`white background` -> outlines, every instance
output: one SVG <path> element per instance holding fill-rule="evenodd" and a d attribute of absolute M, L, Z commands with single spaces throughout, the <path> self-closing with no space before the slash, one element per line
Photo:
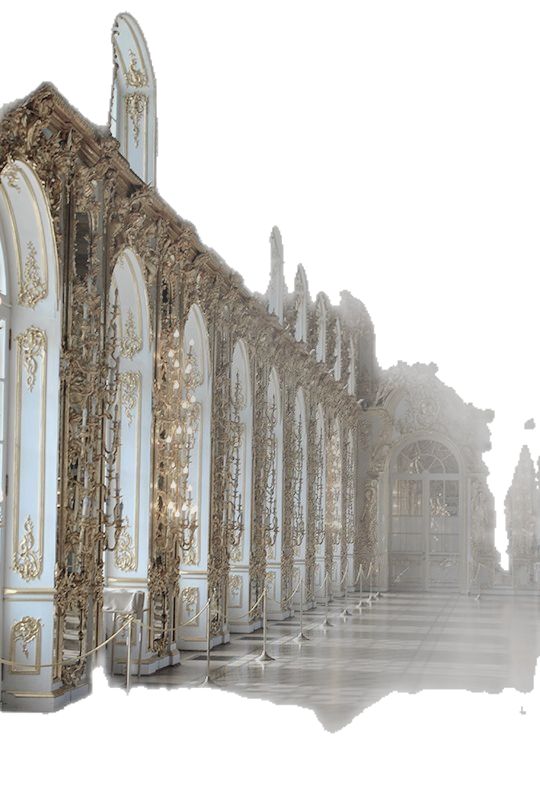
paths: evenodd
<path fill-rule="evenodd" d="M 282 230 L 289 287 L 299 261 L 306 267 L 312 295 L 323 288 L 335 303 L 344 287 L 364 301 L 376 326 L 378 360 L 384 368 L 399 360 L 437 362 L 441 379 L 479 407 L 495 409 L 492 452 L 486 456 L 498 509 L 498 548 L 505 549 L 503 501 L 522 442 L 528 441 L 535 457 L 540 451 L 539 433 L 523 431 L 523 421 L 534 416 L 540 424 L 538 365 L 538 291 L 540 188 L 540 8 L 536 2 L 443 2 L 355 2 L 200 0 L 173 4 L 135 0 L 125 9 L 109 3 L 28 2 L 4 5 L 1 13 L 0 104 L 22 97 L 48 79 L 92 122 L 106 124 L 112 72 L 110 32 L 115 14 L 127 9 L 137 18 L 147 37 L 157 78 L 159 127 L 158 186 L 161 194 L 255 290 L 265 290 L 269 271 L 269 233 L 275 223 Z M 311 713 L 209 692 L 123 694 L 108 692 L 97 680 L 94 697 L 53 717 L 0 716 L 0 808 L 9 796 L 23 808 L 54 796 L 58 806 L 183 804 L 190 799 L 227 807 L 291 805 L 291 790 L 305 806 L 367 802 L 434 807 L 503 807 L 513 800 L 531 807 L 538 746 L 535 737 L 540 709 L 538 695 L 473 696 L 463 692 L 393 696 L 364 713 L 338 736 L 325 734 Z"/>

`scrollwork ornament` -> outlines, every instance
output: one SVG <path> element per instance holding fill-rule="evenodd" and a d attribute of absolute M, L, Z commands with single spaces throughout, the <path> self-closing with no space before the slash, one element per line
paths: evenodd
<path fill-rule="evenodd" d="M 120 373 L 119 377 L 122 401 L 123 408 L 129 425 L 131 426 L 133 421 L 134 412 L 137 406 L 140 388 L 141 388 L 142 377 L 141 372 L 125 371 Z"/>
<path fill-rule="evenodd" d="M 46 282 L 43 278 L 37 260 L 37 254 L 36 249 L 33 243 L 29 241 L 27 247 L 27 254 L 23 270 L 20 289 L 19 288 L 18 302 L 23 306 L 34 309 L 38 302 L 47 296 L 47 287 Z"/>
<path fill-rule="evenodd" d="M 16 337 L 22 354 L 22 358 L 26 374 L 26 382 L 29 390 L 33 391 L 35 385 L 38 365 L 38 359 L 44 357 L 46 346 L 46 335 L 44 331 L 37 327 L 32 326 Z"/>
<path fill-rule="evenodd" d="M 13 569 L 18 572 L 25 581 L 31 581 L 39 577 L 42 569 L 43 560 L 43 556 L 41 552 L 35 548 L 34 527 L 30 514 L 26 519 L 24 525 L 24 534 L 14 552 L 13 559 Z"/>
<path fill-rule="evenodd" d="M 142 337 L 138 334 L 132 309 L 129 309 L 128 312 L 120 346 L 120 352 L 123 357 L 133 360 L 134 356 L 142 350 Z"/>
<path fill-rule="evenodd" d="M 31 643 L 36 640 L 40 632 L 41 626 L 41 620 L 29 616 L 25 616 L 13 625 L 12 630 L 12 638 L 15 643 L 20 642 L 24 656 L 28 659 L 29 655 L 29 648 Z"/>

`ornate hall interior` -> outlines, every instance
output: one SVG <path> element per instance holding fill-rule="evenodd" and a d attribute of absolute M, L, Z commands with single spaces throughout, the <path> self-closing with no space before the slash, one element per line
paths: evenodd
<path fill-rule="evenodd" d="M 306 269 L 299 263 L 291 290 L 285 281 L 285 244 L 278 226 L 269 228 L 269 281 L 265 293 L 250 292 L 239 274 L 201 240 L 194 225 L 177 214 L 157 191 L 157 83 L 145 37 L 133 16 L 122 12 L 113 24 L 113 82 L 107 127 L 89 122 L 50 82 L 0 110 L 0 706 L 5 711 L 51 712 L 91 694 L 93 667 L 104 666 L 112 689 L 203 686 L 310 708 L 327 729 L 336 730 L 391 691 L 462 688 L 474 691 L 531 690 L 540 643 L 537 624 L 540 589 L 540 478 L 527 446 L 522 450 L 505 504 L 509 567 L 503 567 L 495 542 L 496 513 L 484 456 L 490 449 L 493 412 L 467 403 L 439 377 L 435 363 L 399 363 L 385 370 L 377 361 L 375 325 L 357 293 L 344 290 L 337 305 L 325 292 L 311 292 Z"/>

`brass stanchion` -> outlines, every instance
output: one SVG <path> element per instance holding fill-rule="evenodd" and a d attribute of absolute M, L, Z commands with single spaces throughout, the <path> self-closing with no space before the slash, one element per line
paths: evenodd
<path fill-rule="evenodd" d="M 297 636 L 293 640 L 299 643 L 310 640 L 303 632 L 303 614 L 304 592 L 304 580 L 302 577 L 300 588 L 300 630 Z"/>
<path fill-rule="evenodd" d="M 131 630 L 133 618 L 131 614 L 128 620 L 127 631 L 127 645 L 126 668 L 126 694 L 129 694 L 130 690 L 131 678 Z"/>
<path fill-rule="evenodd" d="M 367 606 L 367 602 L 363 599 L 363 583 L 364 577 L 363 566 L 364 565 L 360 564 L 358 576 L 357 581 L 359 578 L 360 584 L 360 593 L 359 600 L 354 609 L 355 609 L 361 612 L 363 607 Z"/>
<path fill-rule="evenodd" d="M 346 601 L 347 595 L 346 576 L 347 576 L 349 564 L 349 561 L 347 561 L 345 570 L 341 580 L 341 585 L 344 585 L 344 596 Z M 350 617 L 352 615 L 348 609 L 346 602 L 344 608 L 339 615 L 344 618 Z"/>
<path fill-rule="evenodd" d="M 210 677 L 211 655 L 211 629 L 210 608 L 211 600 L 209 597 L 206 607 L 207 618 L 206 629 L 206 676 L 200 685 L 201 687 L 210 686 L 214 683 L 213 682 Z"/>
<path fill-rule="evenodd" d="M 266 580 L 264 584 L 263 599 L 263 648 L 261 653 L 255 660 L 261 663 L 269 662 L 276 660 L 268 654 L 267 649 L 267 601 Z"/>
<path fill-rule="evenodd" d="M 329 575 L 327 571 L 325 578 L 325 594 L 326 598 L 325 603 L 325 618 L 321 625 L 324 628 L 328 627 L 332 627 L 335 625 L 332 625 L 328 618 L 329 604 Z"/>

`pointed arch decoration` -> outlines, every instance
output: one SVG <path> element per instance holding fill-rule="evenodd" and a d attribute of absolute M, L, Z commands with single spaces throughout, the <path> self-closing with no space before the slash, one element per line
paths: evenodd
<path fill-rule="evenodd" d="M 122 529 L 117 539 L 109 544 L 111 550 L 106 556 L 106 574 L 109 584 L 129 586 L 133 580 L 144 582 L 148 568 L 149 550 L 151 459 L 152 397 L 153 369 L 153 347 L 151 339 L 149 309 L 141 262 L 132 250 L 126 249 L 118 258 L 112 275 L 109 302 L 116 307 L 120 353 L 119 368 L 118 403 L 120 426 L 120 447 L 116 462 L 116 471 L 122 499 Z"/>
<path fill-rule="evenodd" d="M 292 468 L 292 501 L 291 542 L 293 553 L 293 588 L 296 588 L 300 579 L 307 585 L 308 575 L 307 559 L 308 523 L 308 415 L 306 397 L 303 388 L 299 387 L 296 391 L 294 406 L 294 415 L 291 453 L 289 462 Z M 298 590 L 294 599 L 295 604 L 299 602 L 300 594 Z"/>
<path fill-rule="evenodd" d="M 186 472 L 184 502 L 189 505 L 186 510 L 195 516 L 196 526 L 190 548 L 182 553 L 180 573 L 179 597 L 176 615 L 177 623 L 185 623 L 201 609 L 208 597 L 208 571 L 210 528 L 210 488 L 212 383 L 208 327 L 203 312 L 198 304 L 193 304 L 188 313 L 183 336 L 183 355 L 184 389 L 181 393 L 193 410 L 193 417 L 184 434 L 184 443 L 186 447 Z M 181 649 L 201 649 L 205 643 L 205 617 L 200 615 L 177 633 L 177 646 Z"/>
<path fill-rule="evenodd" d="M 112 33 L 113 55 L 113 83 L 110 109 L 109 124 L 112 135 L 118 139 L 121 152 L 128 161 L 134 172 L 148 185 L 156 185 L 157 122 L 156 101 L 156 82 L 149 51 L 145 38 L 137 21 L 129 13 L 122 13 L 116 17 Z"/>
<path fill-rule="evenodd" d="M 51 661 L 55 631 L 54 595 L 56 552 L 59 401 L 60 323 L 58 308 L 58 264 L 56 244 L 49 206 L 40 180 L 29 165 L 19 160 L 8 160 L 0 176 L 0 545 L 3 596 L 0 636 L 0 654 L 9 659 L 10 650 L 16 649 L 24 622 L 36 630 L 27 636 L 30 658 L 36 663 L 43 654 Z M 54 692 L 52 670 L 8 668 L 3 683 L 6 705 L 15 702 L 14 691 L 41 690 Z M 32 600 L 31 591 L 38 588 L 48 595 L 39 603 Z"/>
<path fill-rule="evenodd" d="M 234 346 L 231 366 L 230 393 L 231 453 L 228 474 L 228 508 L 225 520 L 225 532 L 229 555 L 228 620 L 231 632 L 246 632 L 253 628 L 258 621 L 246 614 L 249 609 L 253 582 L 250 575 L 251 549 L 251 499 L 253 468 L 253 406 L 251 365 L 247 347 L 243 339 L 238 339 Z"/>
<path fill-rule="evenodd" d="M 327 572 L 326 561 L 326 500 L 326 480 L 327 476 L 326 467 L 327 452 L 324 414 L 322 406 L 318 404 L 316 409 L 315 424 L 315 461 L 314 494 L 313 502 L 314 514 L 315 575 L 314 580 L 315 597 L 324 598 L 326 587 L 325 581 Z"/>
<path fill-rule="evenodd" d="M 283 551 L 283 415 L 280 380 L 276 369 L 272 366 L 267 387 L 264 418 L 265 422 L 265 454 L 266 468 L 264 474 L 266 484 L 264 498 L 264 530 L 266 554 L 266 568 L 267 586 L 271 601 L 268 606 L 268 613 L 271 618 L 282 618 L 289 613 L 283 613 L 281 606 L 283 591 L 282 573 Z"/>

